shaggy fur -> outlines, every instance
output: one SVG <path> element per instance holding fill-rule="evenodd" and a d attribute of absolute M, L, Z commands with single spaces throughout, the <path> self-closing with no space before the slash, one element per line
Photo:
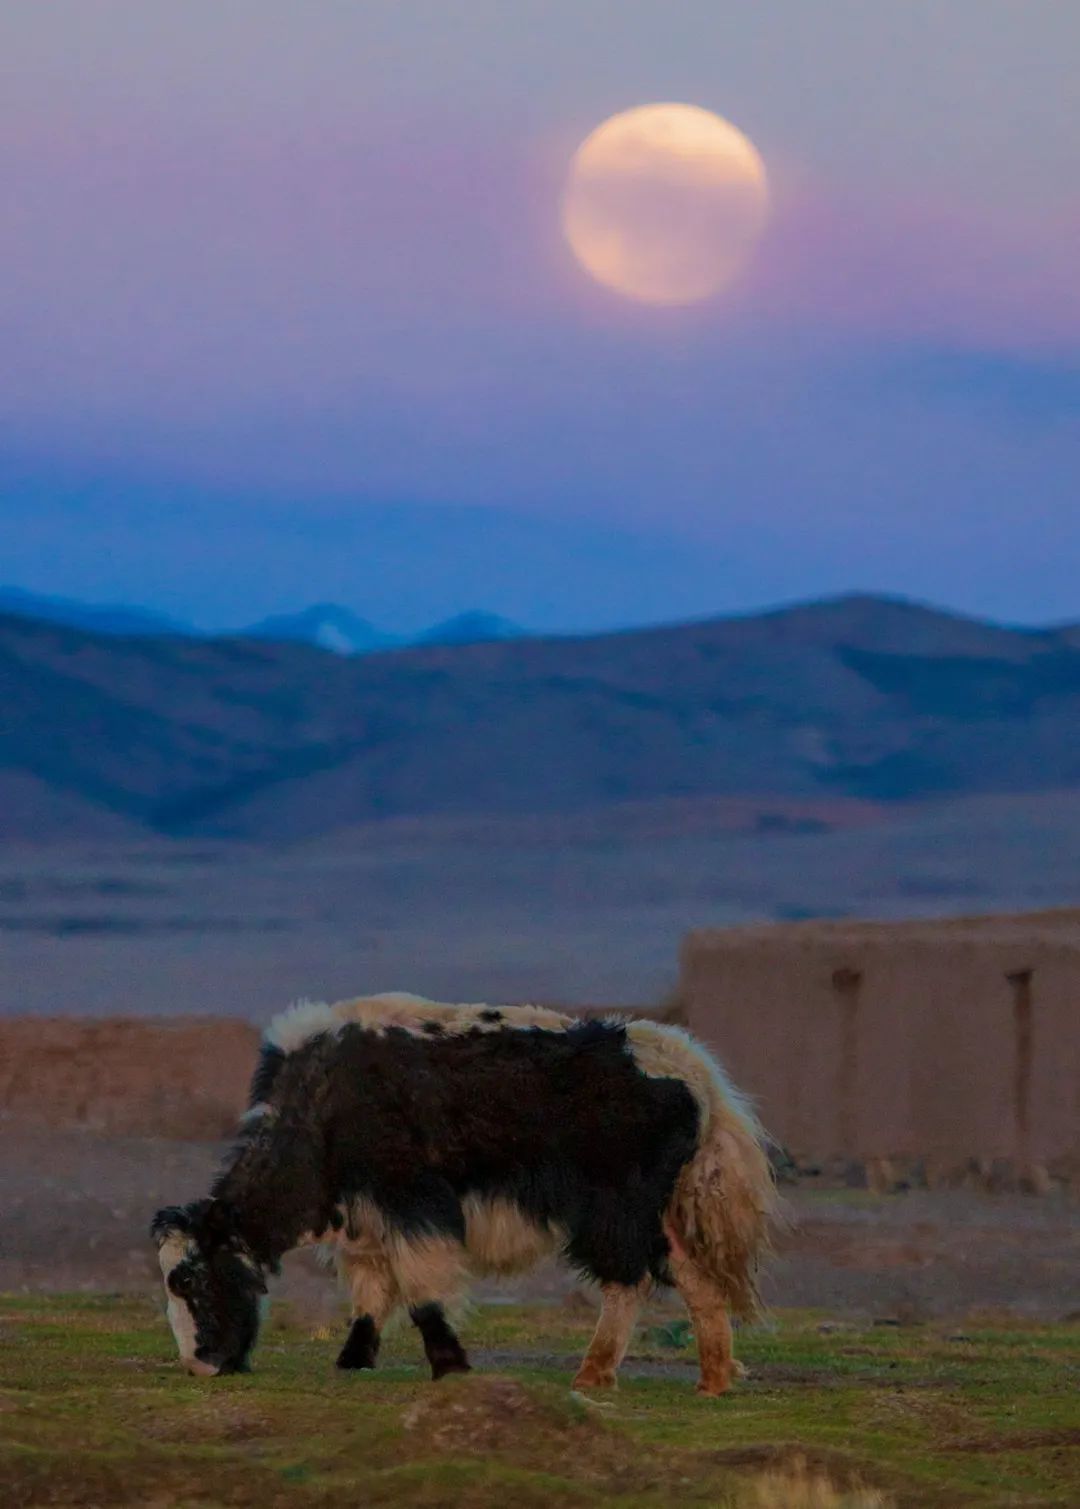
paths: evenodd
<path fill-rule="evenodd" d="M 642 1297 L 653 1283 L 678 1285 L 698 1332 L 704 1391 L 722 1393 L 731 1376 L 729 1310 L 746 1317 L 756 1308 L 755 1266 L 765 1239 L 774 1190 L 763 1135 L 753 1114 L 703 1047 L 677 1028 L 647 1021 L 581 1021 L 538 1008 L 442 1005 L 396 994 L 327 1005 L 306 1003 L 277 1018 L 268 1029 L 237 1148 L 207 1202 L 159 1213 L 155 1225 L 168 1292 L 190 1308 L 171 1315 L 181 1351 L 222 1371 L 246 1365 L 255 1333 L 251 1306 L 256 1283 L 289 1250 L 312 1240 L 330 1245 L 352 1301 L 353 1325 L 339 1365 L 373 1367 L 381 1328 L 393 1309 L 404 1306 L 421 1331 L 435 1377 L 468 1365 L 444 1312 L 476 1274 L 519 1272 L 554 1250 L 601 1288 L 603 1310 L 578 1386 L 612 1384 Z"/>
<path fill-rule="evenodd" d="M 645 1021 L 631 1022 L 626 1032 L 637 1063 L 645 1074 L 683 1078 L 694 1095 L 701 1114 L 701 1133 L 696 1154 L 680 1173 L 669 1218 L 684 1247 L 721 1286 L 729 1309 L 740 1319 L 752 1321 L 761 1305 L 756 1283 L 757 1268 L 776 1212 L 775 1184 L 768 1152 L 769 1142 L 748 1100 L 736 1090 L 715 1058 L 682 1028 Z"/>

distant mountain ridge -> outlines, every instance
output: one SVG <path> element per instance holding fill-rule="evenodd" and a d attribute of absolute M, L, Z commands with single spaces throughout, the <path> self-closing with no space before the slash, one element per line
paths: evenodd
<path fill-rule="evenodd" d="M 300 642 L 312 644 L 339 654 L 364 654 L 398 646 L 402 639 L 380 630 L 369 621 L 337 605 L 323 603 L 297 613 L 271 616 L 242 631 L 241 637 L 270 640 L 276 642 Z"/>
<path fill-rule="evenodd" d="M 478 611 L 472 611 L 456 615 L 415 636 L 411 643 L 417 645 L 446 644 L 472 644 L 525 637 L 528 632 L 504 616 Z"/>
<path fill-rule="evenodd" d="M 272 615 L 238 631 L 205 633 L 190 625 L 152 610 L 122 605 L 91 605 L 76 600 L 33 593 L 17 588 L 0 588 L 0 612 L 116 636 L 180 636 L 196 638 L 252 638 L 284 643 L 308 643 L 341 655 L 367 654 L 414 644 L 473 643 L 521 637 L 528 632 L 505 617 L 477 610 L 460 613 L 412 636 L 389 633 L 349 609 L 337 604 L 317 604 L 296 612 Z"/>
<path fill-rule="evenodd" d="M 0 617 L 0 837 L 43 838 L 51 824 L 66 836 L 115 832 L 231 836 L 253 841 L 302 837 L 385 816 L 482 813 L 542 814 L 665 799 L 723 798 L 891 802 L 923 797 L 1080 788 L 1080 651 L 1074 628 L 1018 630 L 891 599 L 863 594 L 740 617 L 588 637 L 523 638 L 402 648 L 391 654 L 340 656 L 306 643 L 251 639 L 120 638 L 22 617 Z"/>
<path fill-rule="evenodd" d="M 414 636 L 395 635 L 384 632 L 369 621 L 338 605 L 318 605 L 293 615 L 280 615 L 268 618 L 243 631 L 239 637 L 265 639 L 280 642 L 305 642 L 342 654 L 365 654 L 410 646 L 445 644 L 470 644 L 524 637 L 526 631 L 505 617 L 481 611 L 464 612 L 438 623 Z"/>
<path fill-rule="evenodd" d="M 116 605 L 92 605 L 71 599 L 35 593 L 12 587 L 0 587 L 0 612 L 81 628 L 91 632 L 114 635 L 194 635 L 197 631 L 190 625 L 155 611 L 136 606 Z"/>

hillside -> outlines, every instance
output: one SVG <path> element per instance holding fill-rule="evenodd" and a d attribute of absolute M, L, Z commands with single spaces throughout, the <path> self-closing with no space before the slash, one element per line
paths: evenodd
<path fill-rule="evenodd" d="M 1031 792 L 1080 784 L 1080 650 L 1074 630 L 1013 630 L 889 599 L 850 597 L 753 616 L 578 639 L 523 639 L 411 649 L 346 659 L 308 646 L 247 641 L 109 637 L 20 618 L 0 618 L 0 838 L 34 838 L 38 825 L 24 806 L 29 791 L 45 837 L 52 800 L 70 838 L 117 826 L 158 833 L 264 839 L 305 836 L 389 815 L 566 811 L 618 802 L 706 796 L 881 802 L 988 792 Z"/>

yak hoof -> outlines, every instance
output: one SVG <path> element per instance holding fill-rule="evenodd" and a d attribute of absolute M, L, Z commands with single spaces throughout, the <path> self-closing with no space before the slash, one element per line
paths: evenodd
<path fill-rule="evenodd" d="M 348 1350 L 343 1350 L 336 1360 L 336 1367 L 342 1370 L 374 1370 L 376 1366 L 374 1359 L 357 1357 L 349 1354 Z"/>
<path fill-rule="evenodd" d="M 464 1357 L 458 1358 L 452 1358 L 432 1362 L 432 1375 L 433 1381 L 437 1381 L 446 1376 L 454 1374 L 464 1374 L 472 1371 L 471 1365 Z"/>
<path fill-rule="evenodd" d="M 379 1349 L 379 1336 L 371 1316 L 360 1316 L 352 1322 L 346 1341 L 337 1359 L 338 1368 L 348 1370 L 374 1369 Z"/>

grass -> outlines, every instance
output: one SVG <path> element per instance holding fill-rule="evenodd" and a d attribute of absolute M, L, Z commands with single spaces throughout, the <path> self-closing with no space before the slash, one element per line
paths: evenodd
<path fill-rule="evenodd" d="M 692 1392 L 692 1351 L 682 1327 L 665 1318 L 640 1332 L 622 1386 L 610 1401 L 582 1402 L 568 1392 L 569 1377 L 591 1327 L 588 1313 L 566 1306 L 493 1306 L 476 1310 L 465 1329 L 478 1372 L 433 1386 L 427 1379 L 416 1338 L 408 1329 L 388 1338 L 377 1373 L 339 1374 L 332 1364 L 340 1337 L 311 1332 L 280 1306 L 264 1333 L 252 1375 L 206 1382 L 182 1375 L 157 1301 L 143 1296 L 18 1297 L 0 1300 L 0 1501 L 5 1505 L 154 1505 L 156 1509 L 350 1504 L 515 1509 L 608 1505 L 632 1509 L 669 1509 L 673 1503 L 752 1509 L 869 1509 L 873 1506 L 1070 1506 L 1080 1503 L 1080 1326 L 1024 1327 L 1007 1322 L 982 1326 L 819 1329 L 820 1316 L 786 1313 L 740 1339 L 749 1375 L 724 1401 L 701 1400 Z"/>

